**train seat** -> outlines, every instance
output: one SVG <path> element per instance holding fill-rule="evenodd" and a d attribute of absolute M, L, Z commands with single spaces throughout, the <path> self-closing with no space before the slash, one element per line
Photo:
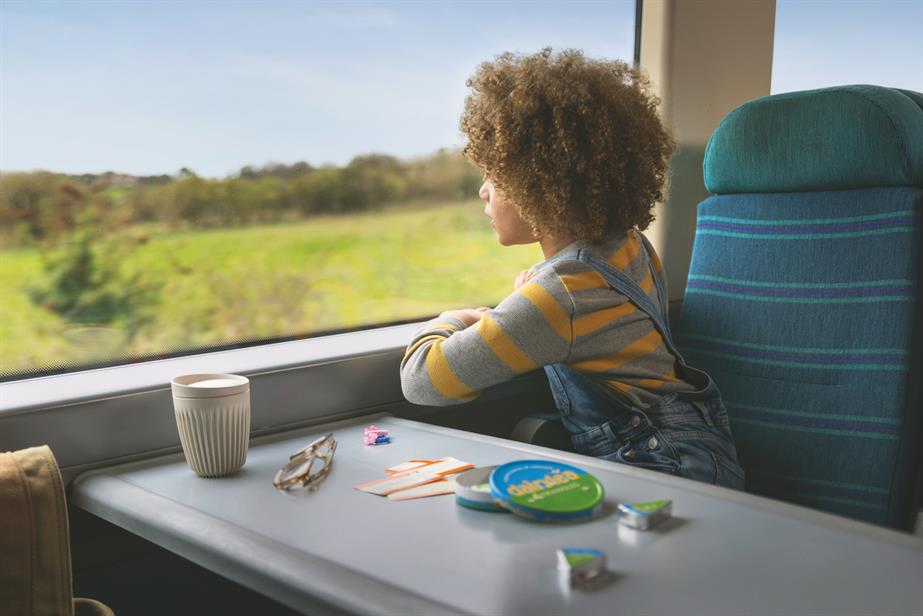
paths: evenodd
<path fill-rule="evenodd" d="M 747 491 L 891 527 L 911 530 L 918 501 L 923 430 L 923 315 L 920 278 L 923 261 L 923 94 L 865 84 L 767 96 L 747 103 L 731 112 L 714 131 L 705 153 L 704 178 L 711 197 L 699 204 L 693 254 L 676 339 L 688 362 L 712 374 L 726 401 L 742 467 L 747 473 Z"/>

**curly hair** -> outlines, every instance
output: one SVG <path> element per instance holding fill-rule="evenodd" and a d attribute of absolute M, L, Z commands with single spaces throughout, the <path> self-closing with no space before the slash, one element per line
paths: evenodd
<path fill-rule="evenodd" d="M 634 228 L 645 229 L 653 219 L 652 208 L 661 199 L 667 159 L 676 146 L 657 115 L 658 98 L 651 93 L 648 79 L 637 69 L 623 62 L 587 59 L 579 50 L 565 50 L 554 55 L 549 47 L 534 55 L 501 54 L 492 62 L 483 62 L 465 83 L 473 91 L 467 96 L 459 128 L 469 138 L 462 154 L 479 167 L 536 233 L 595 241 L 611 233 Z"/>

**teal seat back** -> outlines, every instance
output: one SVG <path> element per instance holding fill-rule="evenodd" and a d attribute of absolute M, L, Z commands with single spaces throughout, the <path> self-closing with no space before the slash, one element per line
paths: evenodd
<path fill-rule="evenodd" d="M 699 205 L 695 241 L 677 339 L 688 362 L 712 374 L 726 401 L 748 491 L 887 526 L 911 529 L 915 512 L 923 435 L 923 364 L 923 309 L 920 280 L 923 260 L 923 97 L 920 93 L 857 85 L 771 96 L 753 101 L 731 112 L 716 129 L 705 152 L 705 184 L 713 195 Z"/>

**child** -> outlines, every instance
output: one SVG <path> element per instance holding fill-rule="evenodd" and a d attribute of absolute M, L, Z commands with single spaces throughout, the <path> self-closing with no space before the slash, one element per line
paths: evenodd
<path fill-rule="evenodd" d="M 402 389 L 409 402 L 444 406 L 472 400 L 482 389 L 543 366 L 557 405 L 576 451 L 595 457 L 734 488 L 744 486 L 720 393 L 707 374 L 687 366 L 671 340 L 667 318 L 667 297 L 661 263 L 641 231 L 652 221 L 652 205 L 660 199 L 667 159 L 675 146 L 656 115 L 657 101 L 639 71 L 621 62 L 592 61 L 573 49 L 556 54 L 547 49 L 530 56 L 501 55 L 493 62 L 482 63 L 467 83 L 471 89 L 460 124 L 468 139 L 463 155 L 486 171 L 480 194 L 501 246 L 538 242 L 546 259 L 517 277 L 514 292 L 496 307 L 447 311 L 423 326 L 410 343 L 401 366 Z"/>

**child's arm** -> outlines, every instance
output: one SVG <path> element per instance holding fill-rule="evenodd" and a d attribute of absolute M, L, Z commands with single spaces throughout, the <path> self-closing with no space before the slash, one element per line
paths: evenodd
<path fill-rule="evenodd" d="M 485 388 L 510 379 L 517 375 L 548 364 L 566 361 L 570 354 L 573 341 L 573 325 L 574 305 L 571 297 L 552 267 L 546 267 L 499 304 L 495 309 L 485 312 L 474 325 L 467 327 L 463 321 L 453 317 L 433 319 L 418 330 L 410 344 L 401 365 L 401 381 L 405 397 L 412 403 L 441 406 L 461 403 L 473 399 Z"/>

